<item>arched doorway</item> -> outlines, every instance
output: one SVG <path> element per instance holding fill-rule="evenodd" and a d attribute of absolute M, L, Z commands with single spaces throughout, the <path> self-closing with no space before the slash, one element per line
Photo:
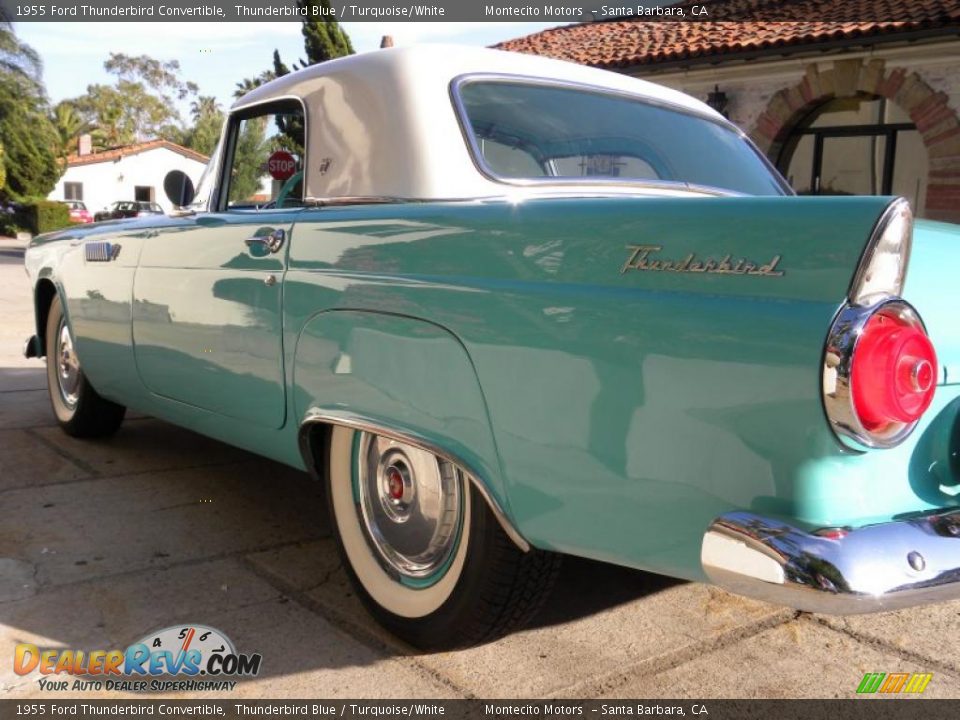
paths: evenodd
<path fill-rule="evenodd" d="M 934 90 L 916 72 L 910 73 L 901 68 L 886 69 L 884 60 L 837 59 L 831 62 L 807 65 L 801 82 L 774 94 L 749 134 L 799 192 L 822 194 L 899 194 L 909 198 L 919 216 L 960 223 L 960 122 L 945 93 Z"/>
<path fill-rule="evenodd" d="M 834 195 L 898 195 L 908 198 L 915 211 L 925 208 L 927 178 L 929 174 L 929 159 L 922 137 L 909 115 L 894 103 L 881 96 L 862 94 L 828 100 L 799 120 L 787 136 L 775 161 L 778 167 L 799 194 Z"/>

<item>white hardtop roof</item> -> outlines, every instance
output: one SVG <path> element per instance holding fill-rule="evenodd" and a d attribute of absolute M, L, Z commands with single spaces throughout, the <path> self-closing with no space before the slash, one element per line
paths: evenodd
<path fill-rule="evenodd" d="M 476 168 L 450 96 L 451 82 L 463 75 L 512 75 L 588 85 L 672 105 L 717 121 L 727 122 L 709 106 L 681 92 L 624 75 L 541 57 L 475 47 L 443 45 L 423 45 L 372 51 L 313 65 L 270 82 L 241 97 L 233 106 L 233 111 L 285 98 L 301 98 L 307 110 L 307 166 L 305 172 L 305 197 L 309 199 L 364 198 L 450 199 L 503 196 L 505 185 L 487 178 Z"/>

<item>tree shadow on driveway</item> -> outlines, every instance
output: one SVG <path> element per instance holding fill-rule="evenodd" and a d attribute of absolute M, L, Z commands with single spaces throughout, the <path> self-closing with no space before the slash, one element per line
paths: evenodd
<path fill-rule="evenodd" d="M 384 633 L 364 611 L 348 584 L 330 538 L 327 510 L 319 485 L 306 474 L 154 419 L 132 414 L 113 438 L 85 442 L 67 436 L 55 426 L 45 391 L 36 389 L 37 369 L 0 368 L 0 577 L 0 656 L 12 657 L 15 645 L 24 642 L 89 650 L 123 648 L 152 631 L 179 624 L 205 624 L 222 630 L 242 652 L 261 652 L 265 659 L 261 678 L 285 678 L 286 687 L 305 671 L 371 668 L 390 656 L 417 656 L 416 663 L 441 663 L 439 674 L 457 654 L 419 655 Z M 675 584 L 664 577 L 569 557 L 557 587 L 529 631 L 581 622 L 594 615 L 657 593 Z M 35 686 L 35 677 L 19 677 L 4 662 L 0 683 L 27 690 Z M 535 645 L 522 632 L 499 642 L 522 648 Z M 499 652 L 500 644 L 494 643 L 479 653 Z"/>

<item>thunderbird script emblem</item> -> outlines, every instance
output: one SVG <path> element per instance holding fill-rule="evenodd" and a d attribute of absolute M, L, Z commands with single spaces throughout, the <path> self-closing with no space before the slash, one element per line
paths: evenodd
<path fill-rule="evenodd" d="M 626 245 L 630 253 L 620 272 L 624 274 L 630 270 L 681 273 L 698 273 L 778 277 L 784 275 L 783 271 L 777 269 L 781 259 L 781 255 L 775 255 L 767 264 L 759 264 L 743 258 L 733 259 L 730 253 L 717 260 L 712 256 L 701 260 L 693 253 L 689 253 L 681 260 L 663 259 L 659 255 L 663 248 L 657 245 Z"/>

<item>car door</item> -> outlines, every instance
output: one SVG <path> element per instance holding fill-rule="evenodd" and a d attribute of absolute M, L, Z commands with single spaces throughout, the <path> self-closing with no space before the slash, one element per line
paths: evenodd
<path fill-rule="evenodd" d="M 132 318 L 136 362 L 142 381 L 156 395 L 261 426 L 277 429 L 285 421 L 285 392 L 282 338 L 282 281 L 285 270 L 289 235 L 302 202 L 302 184 L 294 177 L 270 177 L 271 156 L 281 152 L 294 158 L 298 172 L 303 152 L 296 146 L 303 127 L 303 106 L 287 101 L 234 114 L 227 126 L 219 178 L 209 212 L 200 212 L 176 226 L 160 230 L 144 244 L 135 279 Z"/>

